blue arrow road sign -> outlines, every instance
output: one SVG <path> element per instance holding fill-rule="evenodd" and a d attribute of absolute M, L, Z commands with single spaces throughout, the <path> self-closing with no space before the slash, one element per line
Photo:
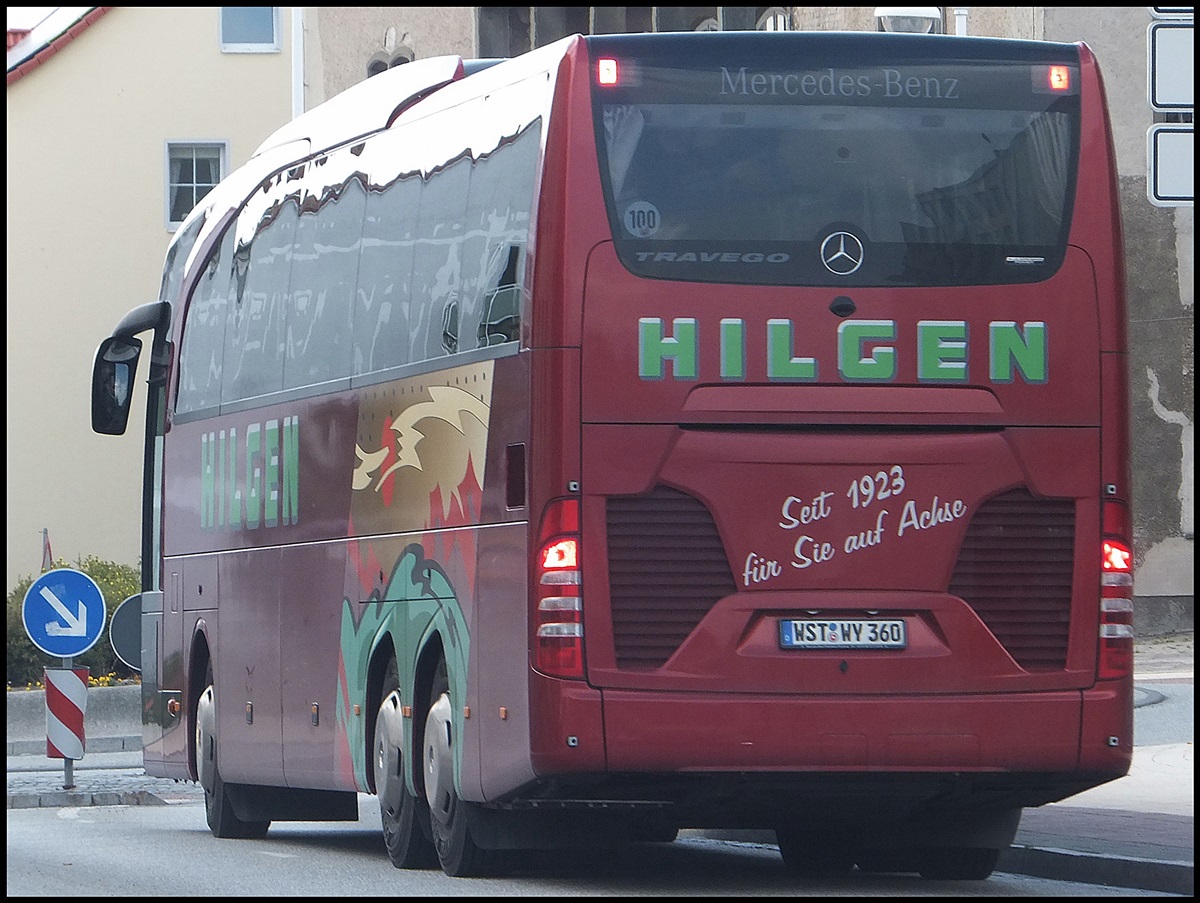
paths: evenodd
<path fill-rule="evenodd" d="M 22 608 L 22 615 L 26 631 L 35 646 L 49 655 L 64 658 L 80 655 L 94 646 L 103 633 L 107 613 L 102 591 L 88 575 L 72 569 L 55 569 L 43 574 L 33 582 L 25 596 Z"/>

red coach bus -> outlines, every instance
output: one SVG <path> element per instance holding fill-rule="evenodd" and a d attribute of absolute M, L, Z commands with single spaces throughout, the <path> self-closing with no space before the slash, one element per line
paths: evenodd
<path fill-rule="evenodd" d="M 510 850 L 623 840 L 671 840 L 681 828 L 773 828 L 786 864 L 800 871 L 907 870 L 938 877 L 986 878 L 1014 836 L 1021 812 L 1125 775 L 1132 752 L 1132 613 L 1128 399 L 1123 260 L 1112 144 L 1098 62 L 1084 45 L 866 33 L 711 33 L 571 37 L 508 61 L 421 60 L 368 80 L 287 125 L 202 201 L 171 244 L 158 301 L 133 310 L 96 352 L 93 428 L 123 433 L 143 334 L 150 333 L 141 611 L 147 773 L 201 782 L 216 837 L 262 837 L 273 820 L 355 820 L 359 793 L 378 794 L 386 848 L 394 864 L 474 876 L 502 867 Z"/>

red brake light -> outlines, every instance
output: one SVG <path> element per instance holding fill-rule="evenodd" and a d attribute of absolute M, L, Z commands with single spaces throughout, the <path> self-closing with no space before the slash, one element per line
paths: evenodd
<path fill-rule="evenodd" d="M 534 634 L 534 667 L 540 672 L 554 677 L 580 679 L 584 677 L 582 599 L 581 593 L 579 499 L 558 499 L 548 505 L 541 521 L 535 571 L 533 626 Z"/>
<path fill-rule="evenodd" d="M 1128 540 L 1129 516 L 1127 506 L 1115 501 L 1105 501 L 1103 505 L 1103 527 L 1106 534 L 1101 543 L 1100 582 L 1099 655 L 1098 676 L 1104 680 L 1131 676 L 1133 669 L 1133 602 L 1132 549 Z"/>
<path fill-rule="evenodd" d="M 577 567 L 578 544 L 576 538 L 567 538 L 554 542 L 543 548 L 542 556 L 542 568 L 548 570 L 552 569 L 571 568 Z"/>
<path fill-rule="evenodd" d="M 1131 562 L 1132 558 L 1132 552 L 1125 543 L 1113 540 L 1105 540 L 1102 544 L 1102 567 L 1105 572 L 1129 572 L 1132 568 Z"/>

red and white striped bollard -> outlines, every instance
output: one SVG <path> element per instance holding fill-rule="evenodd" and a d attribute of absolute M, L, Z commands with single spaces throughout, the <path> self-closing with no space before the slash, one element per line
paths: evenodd
<path fill-rule="evenodd" d="M 89 668 L 75 668 L 45 669 L 47 758 L 64 758 L 64 789 L 72 789 L 74 785 L 71 766 L 72 760 L 83 759 L 85 744 L 84 715 L 86 710 Z"/>

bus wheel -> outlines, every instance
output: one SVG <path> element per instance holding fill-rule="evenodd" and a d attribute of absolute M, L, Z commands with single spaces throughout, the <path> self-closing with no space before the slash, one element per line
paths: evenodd
<path fill-rule="evenodd" d="M 666 844 L 673 843 L 677 840 L 680 830 L 677 826 L 652 820 L 637 820 L 629 828 L 628 834 L 635 842 L 646 843 L 662 843 Z"/>
<path fill-rule="evenodd" d="M 454 779 L 454 764 L 456 745 L 446 666 L 443 659 L 439 664 L 432 683 L 430 708 L 426 720 L 424 736 L 424 778 L 434 842 L 443 871 L 448 875 L 456 877 L 473 877 L 494 874 L 501 865 L 501 852 L 481 848 L 474 842 L 467 824 L 467 809 L 474 804 L 457 797 Z"/>
<path fill-rule="evenodd" d="M 197 702 L 196 735 L 196 750 L 197 766 L 200 782 L 205 792 L 205 808 L 206 820 L 213 837 L 232 839 L 248 839 L 265 837 L 271 821 L 246 821 L 239 818 L 233 808 L 225 783 L 221 777 L 217 760 L 217 750 L 215 697 L 211 665 L 207 672 L 205 688 Z"/>
<path fill-rule="evenodd" d="M 409 793 L 406 785 L 402 749 L 403 724 L 397 665 L 393 657 L 388 666 L 382 689 L 383 699 L 375 722 L 373 746 L 375 787 L 379 800 L 384 840 L 391 862 L 396 868 L 415 869 L 432 868 L 438 864 L 436 851 L 429 837 L 428 810 L 421 799 Z"/>
<path fill-rule="evenodd" d="M 832 876 L 846 873 L 853 869 L 855 859 L 852 847 L 847 843 L 839 843 L 836 837 L 830 838 L 818 833 L 786 827 L 776 827 L 777 843 L 786 868 L 797 874 L 812 876 Z"/>
<path fill-rule="evenodd" d="M 860 851 L 857 856 L 857 866 L 861 871 L 871 873 L 906 873 L 918 871 L 918 861 L 915 851 L 902 849 L 883 849 L 871 848 Z"/>
<path fill-rule="evenodd" d="M 918 855 L 918 871 L 923 878 L 935 880 L 985 880 L 992 874 L 998 862 L 1000 850 L 992 848 L 952 847 L 937 847 L 922 849 Z"/>

